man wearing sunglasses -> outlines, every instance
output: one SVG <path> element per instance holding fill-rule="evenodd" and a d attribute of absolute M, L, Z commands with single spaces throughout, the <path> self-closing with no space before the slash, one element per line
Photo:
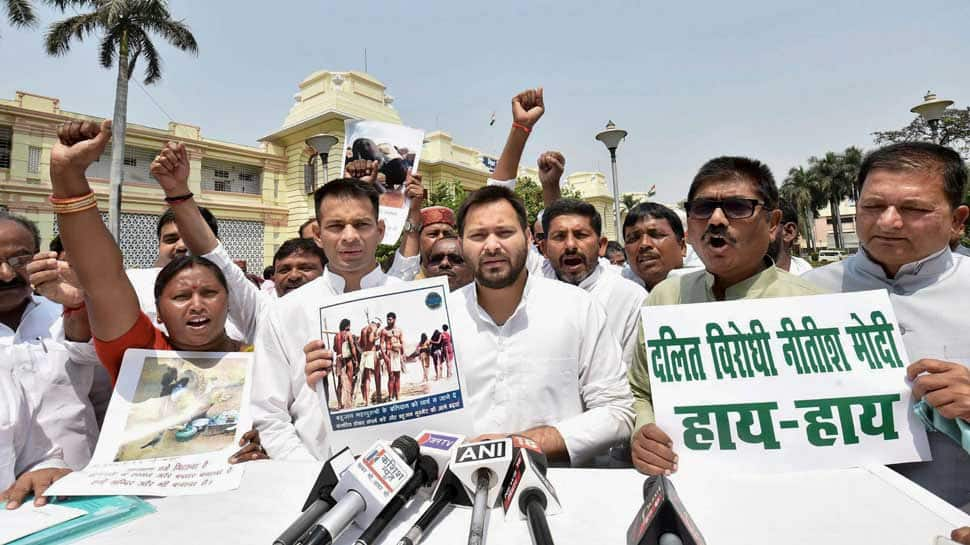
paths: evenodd
<path fill-rule="evenodd" d="M 807 295 L 823 293 L 820 289 L 800 278 L 777 268 L 766 252 L 782 217 L 778 207 L 778 191 L 770 170 L 762 162 L 742 157 L 719 157 L 704 164 L 693 180 L 688 193 L 687 210 L 688 219 L 687 238 L 704 264 L 705 270 L 669 278 L 656 286 L 647 298 L 646 306 Z M 641 330 L 630 373 L 630 380 L 635 399 L 636 421 L 632 438 L 632 456 L 635 467 L 643 473 L 657 475 L 676 471 L 677 465 L 670 438 L 654 422 L 647 366 L 648 359 Z"/>
<path fill-rule="evenodd" d="M 474 278 L 474 272 L 464 259 L 460 240 L 455 236 L 439 238 L 431 247 L 426 266 L 427 276 L 432 277 L 443 276 L 447 277 L 450 291 L 454 291 L 472 282 Z"/>

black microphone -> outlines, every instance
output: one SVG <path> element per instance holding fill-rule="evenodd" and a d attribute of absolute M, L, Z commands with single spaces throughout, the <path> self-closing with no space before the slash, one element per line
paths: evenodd
<path fill-rule="evenodd" d="M 643 486 L 644 504 L 638 512 L 627 532 L 627 545 L 706 545 L 705 541 L 680 499 L 671 481 L 664 476 L 651 476 L 646 479 Z"/>
<path fill-rule="evenodd" d="M 535 545 L 555 545 L 550 531 L 546 518 L 547 511 L 554 514 L 560 510 L 559 502 L 551 483 L 546 479 L 547 459 L 534 441 L 520 439 L 514 461 L 504 484 L 503 505 L 507 518 L 517 512 L 519 517 L 527 519 L 532 541 Z"/>
<path fill-rule="evenodd" d="M 391 443 L 389 449 L 383 441 L 377 442 L 361 455 L 342 475 L 332 494 L 334 498 L 339 498 L 336 504 L 318 520 L 316 524 L 297 545 L 330 545 L 353 521 L 362 526 L 369 525 L 397 493 L 407 484 L 414 472 L 411 466 L 418 456 L 419 446 L 413 438 L 401 435 Z"/>
<path fill-rule="evenodd" d="M 433 457 L 426 455 L 419 455 L 415 467 L 414 474 L 405 486 L 390 501 L 358 538 L 355 545 L 369 545 L 374 543 L 393 518 L 403 509 L 406 504 L 417 492 L 423 486 L 438 479 L 438 465 Z"/>
<path fill-rule="evenodd" d="M 443 481 L 433 502 L 422 514 L 414 525 L 396 545 L 418 545 L 426 532 L 435 521 L 439 515 L 443 512 L 444 508 L 458 497 L 461 490 L 459 482 L 452 476 L 450 481 Z M 448 479 L 447 475 L 442 479 Z"/>
<path fill-rule="evenodd" d="M 340 476 L 354 461 L 349 448 L 345 447 L 326 462 L 322 468 L 313 486 L 303 507 L 302 514 L 275 540 L 273 545 L 292 545 L 324 514 L 338 502 L 330 495 L 338 483 Z"/>

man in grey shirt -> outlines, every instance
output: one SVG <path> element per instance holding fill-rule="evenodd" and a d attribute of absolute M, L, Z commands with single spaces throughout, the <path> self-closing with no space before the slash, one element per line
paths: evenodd
<path fill-rule="evenodd" d="M 923 400 L 945 418 L 970 420 L 970 339 L 967 335 L 967 310 L 970 306 L 970 258 L 951 252 L 949 242 L 954 233 L 961 231 L 970 211 L 962 202 L 967 178 L 967 169 L 959 154 L 949 148 L 929 143 L 901 143 L 884 147 L 870 153 L 864 161 L 857 179 L 859 193 L 856 222 L 861 248 L 847 260 L 808 272 L 802 278 L 826 289 L 844 292 L 884 289 L 889 293 L 908 355 L 913 362 L 907 369 L 915 397 Z M 929 436 L 933 462 L 893 465 L 895 470 L 956 506 L 970 505 L 970 456 L 953 440 L 941 433 L 930 431 Z"/>

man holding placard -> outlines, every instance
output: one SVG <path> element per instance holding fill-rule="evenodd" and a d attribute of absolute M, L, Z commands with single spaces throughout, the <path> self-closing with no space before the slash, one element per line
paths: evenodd
<path fill-rule="evenodd" d="M 834 291 L 850 292 L 879 289 L 888 291 L 909 357 L 916 361 L 907 369 L 915 398 L 924 400 L 921 408 L 931 429 L 952 430 L 953 439 L 959 440 L 959 420 L 965 428 L 970 414 L 970 342 L 967 338 L 966 309 L 970 308 L 970 258 L 951 252 L 949 239 L 962 231 L 970 211 L 962 202 L 968 173 L 959 153 L 937 144 L 912 142 L 890 145 L 871 152 L 863 162 L 857 180 L 858 195 L 856 220 L 861 249 L 847 260 L 805 273 L 804 279 Z M 941 433 L 929 433 L 933 462 L 898 464 L 894 469 L 956 506 L 970 505 L 970 456 L 957 442 Z"/>
<path fill-rule="evenodd" d="M 667 305 L 819 294 L 822 290 L 797 277 L 777 268 L 766 253 L 781 219 L 778 203 L 778 191 L 770 170 L 762 162 L 742 157 L 720 157 L 707 162 L 695 176 L 688 193 L 688 241 L 698 253 L 706 269 L 670 278 L 655 286 L 647 299 L 646 306 Z M 645 340 L 641 330 L 629 376 L 635 400 L 636 421 L 632 438 L 632 455 L 634 464 L 641 472 L 657 475 L 677 471 L 677 460 L 669 436 L 654 423 Z"/>

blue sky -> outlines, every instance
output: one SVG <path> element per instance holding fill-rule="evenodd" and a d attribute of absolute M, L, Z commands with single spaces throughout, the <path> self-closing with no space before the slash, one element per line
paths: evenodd
<path fill-rule="evenodd" d="M 164 59 L 163 82 L 146 88 L 174 119 L 201 126 L 205 137 L 249 144 L 280 126 L 301 80 L 316 69 L 363 70 L 363 49 L 367 47 L 369 72 L 386 84 L 405 123 L 419 128 L 447 130 L 460 143 L 498 154 L 510 119 L 509 100 L 520 88 L 544 85 L 548 111 L 531 139 L 524 160 L 530 163 L 545 149 L 559 149 L 567 156 L 567 172 L 609 169 L 608 152 L 593 137 L 609 118 L 631 133 L 619 150 L 621 191 L 641 191 L 656 183 L 660 201 L 682 200 L 691 177 L 705 160 L 721 154 L 744 154 L 768 162 L 780 184 L 789 168 L 814 155 L 852 145 L 872 147 L 872 131 L 903 126 L 913 117 L 908 111 L 929 88 L 965 107 L 970 104 L 970 70 L 966 70 L 970 41 L 966 37 L 970 8 L 966 0 L 793 2 L 755 0 L 727 2 L 474 2 L 423 1 L 406 3 L 225 0 L 173 0 L 170 11 L 190 25 L 201 46 L 197 59 L 157 42 Z M 0 96 L 11 99 L 18 89 L 59 97 L 63 109 L 110 117 L 115 75 L 97 65 L 96 40 L 90 38 L 63 58 L 48 58 L 42 50 L 41 30 L 61 15 L 44 8 L 40 29 L 20 31 L 0 22 Z M 165 128 L 168 119 L 137 85 L 130 86 L 129 121 Z M 490 112 L 497 111 L 497 125 L 488 127 Z"/>

